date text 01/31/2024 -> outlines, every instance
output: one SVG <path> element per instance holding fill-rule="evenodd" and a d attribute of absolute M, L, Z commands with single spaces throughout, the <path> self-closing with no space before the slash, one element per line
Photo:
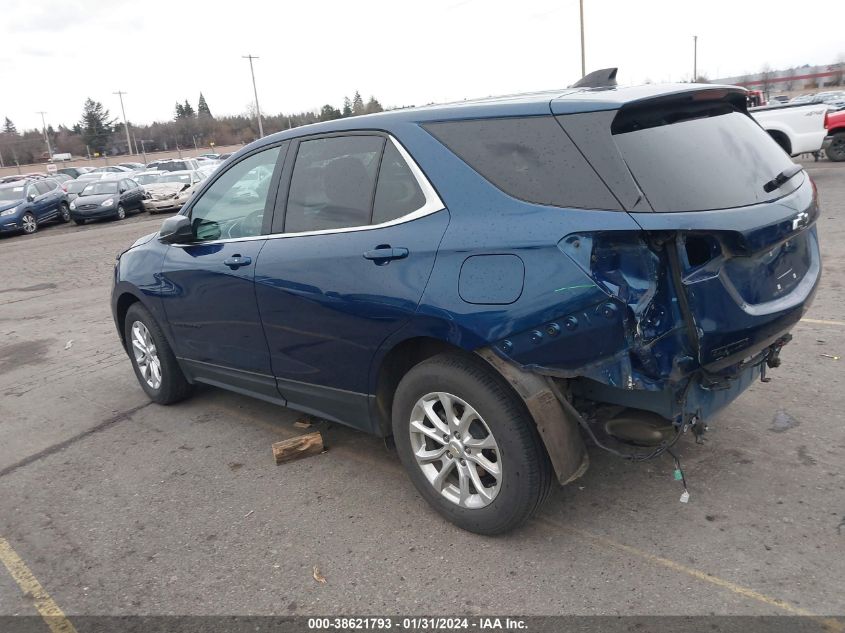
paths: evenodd
<path fill-rule="evenodd" d="M 401 618 L 387 617 L 336 617 L 332 618 L 308 618 L 308 630 L 389 630 L 395 628 L 401 630 L 467 630 L 471 629 L 482 630 L 523 630 L 527 628 L 527 624 L 523 619 L 507 617 L 480 617 L 476 618 L 456 617 L 405 617 Z"/>

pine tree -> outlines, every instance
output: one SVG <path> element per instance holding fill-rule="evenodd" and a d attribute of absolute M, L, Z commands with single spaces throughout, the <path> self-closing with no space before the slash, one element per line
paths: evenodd
<path fill-rule="evenodd" d="M 328 121 L 341 118 L 342 116 L 341 111 L 335 108 L 329 104 L 325 104 L 321 109 L 319 116 L 319 121 Z"/>
<path fill-rule="evenodd" d="M 17 131 L 16 127 L 12 121 L 6 116 L 3 128 L 3 132 L 9 134 L 17 135 Z"/>
<path fill-rule="evenodd" d="M 180 120 L 185 117 L 184 106 L 180 103 L 176 101 L 175 108 L 175 120 Z"/>
<path fill-rule="evenodd" d="M 213 117 L 211 113 L 208 105 L 203 94 L 200 92 L 197 109 L 197 113 L 199 117 L 206 117 L 212 119 Z"/>
<path fill-rule="evenodd" d="M 112 133 L 115 119 L 111 119 L 109 111 L 100 103 L 88 98 L 84 104 L 83 114 L 80 123 L 84 143 L 90 147 L 93 151 L 103 152 L 106 148 L 109 138 Z"/>
<path fill-rule="evenodd" d="M 359 92 L 356 91 L 353 98 L 352 103 L 352 114 L 355 116 L 360 115 L 365 113 L 365 108 L 363 100 Z"/>
<path fill-rule="evenodd" d="M 184 116 L 186 118 L 192 118 L 196 116 L 196 113 L 194 109 L 186 98 L 183 108 Z"/>
<path fill-rule="evenodd" d="M 371 96 L 365 107 L 365 111 L 369 114 L 371 113 L 382 112 L 383 108 L 379 101 L 373 96 Z"/>
<path fill-rule="evenodd" d="M 342 111 L 342 116 L 347 117 L 352 116 L 352 108 L 350 99 L 348 97 L 344 97 L 344 101 Z"/>

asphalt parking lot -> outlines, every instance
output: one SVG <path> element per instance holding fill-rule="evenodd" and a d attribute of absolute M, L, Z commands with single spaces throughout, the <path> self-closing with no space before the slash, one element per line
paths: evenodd
<path fill-rule="evenodd" d="M 591 448 L 591 468 L 577 484 L 555 490 L 539 518 L 506 537 L 486 538 L 460 531 L 427 508 L 382 440 L 320 422 L 329 452 L 276 467 L 269 446 L 297 433 L 295 412 L 208 387 L 188 401 L 168 408 L 148 403 L 114 332 L 108 301 L 114 255 L 137 237 L 158 227 L 162 219 L 144 214 L 119 222 L 44 227 L 37 235 L 0 238 L 0 535 L 70 620 L 81 614 L 484 614 L 702 614 L 845 615 L 845 292 L 845 164 L 805 163 L 818 186 L 823 207 L 820 225 L 825 272 L 815 303 L 783 352 L 783 367 L 771 372 L 772 383 L 755 385 L 715 420 L 704 446 L 684 437 L 680 450 L 692 499 L 683 505 L 670 458 L 632 465 Z M 37 615 L 37 597 L 0 565 L 0 615 Z M 313 567 L 317 565 L 326 582 L 315 582 Z"/>

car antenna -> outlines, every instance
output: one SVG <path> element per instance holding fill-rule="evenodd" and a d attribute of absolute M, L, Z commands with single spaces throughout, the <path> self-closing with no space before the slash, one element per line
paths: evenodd
<path fill-rule="evenodd" d="M 618 68 L 615 67 L 611 68 L 607 68 L 594 71 L 586 75 L 575 83 L 569 86 L 569 88 L 598 88 L 613 87 L 617 86 L 616 76 Z"/>

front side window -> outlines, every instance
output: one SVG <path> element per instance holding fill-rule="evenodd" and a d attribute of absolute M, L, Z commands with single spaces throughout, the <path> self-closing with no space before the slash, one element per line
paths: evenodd
<path fill-rule="evenodd" d="M 190 214 L 193 231 L 197 239 L 202 241 L 256 236 L 261 234 L 263 225 L 264 213 L 268 198 L 272 177 L 283 145 L 271 148 L 252 155 L 235 164 L 218 178 L 197 200 L 191 210 Z"/>
<path fill-rule="evenodd" d="M 300 142 L 293 170 L 286 209 L 284 232 L 289 233 L 334 229 L 366 225 L 370 223 L 375 185 L 384 139 L 378 136 L 352 135 L 351 136 L 322 138 Z"/>

